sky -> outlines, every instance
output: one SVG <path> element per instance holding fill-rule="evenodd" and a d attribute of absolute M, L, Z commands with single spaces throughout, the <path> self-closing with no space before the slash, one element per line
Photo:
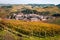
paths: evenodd
<path fill-rule="evenodd" d="M 55 5 L 60 4 L 60 0 L 0 0 L 0 4 L 57 4 Z"/>

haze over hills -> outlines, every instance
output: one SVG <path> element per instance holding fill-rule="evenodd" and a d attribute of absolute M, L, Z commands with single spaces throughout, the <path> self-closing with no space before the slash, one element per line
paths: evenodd
<path fill-rule="evenodd" d="M 30 5 L 34 7 L 37 6 L 43 7 L 50 6 L 56 6 L 53 4 L 21 4 L 24 5 Z M 5 6 L 16 5 L 22 5 L 20 4 L 0 4 L 0 6 Z"/>

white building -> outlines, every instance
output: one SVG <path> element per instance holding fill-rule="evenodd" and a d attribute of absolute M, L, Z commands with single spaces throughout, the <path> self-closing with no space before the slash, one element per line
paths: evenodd
<path fill-rule="evenodd" d="M 17 20 L 22 20 L 24 15 L 22 14 L 17 14 L 15 18 Z"/>
<path fill-rule="evenodd" d="M 32 22 L 33 21 L 41 21 L 37 18 L 30 18 Z"/>

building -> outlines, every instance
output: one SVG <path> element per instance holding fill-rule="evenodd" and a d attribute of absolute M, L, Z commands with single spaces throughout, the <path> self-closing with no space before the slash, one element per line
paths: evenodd
<path fill-rule="evenodd" d="M 17 14 L 13 14 L 13 16 L 14 16 L 16 20 L 20 20 L 29 21 L 47 21 L 49 19 L 54 18 L 50 16 L 46 16 L 34 14 L 27 14 L 19 13 Z"/>
<path fill-rule="evenodd" d="M 41 21 L 37 18 L 30 18 L 30 21 Z"/>

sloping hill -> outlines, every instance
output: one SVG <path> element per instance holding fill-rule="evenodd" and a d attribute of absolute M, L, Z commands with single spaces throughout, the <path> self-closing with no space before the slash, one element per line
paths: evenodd
<path fill-rule="evenodd" d="M 8 31 L 17 36 L 22 37 L 23 37 L 24 40 L 26 39 L 26 40 L 30 39 L 28 40 L 34 40 L 32 39 L 36 40 L 44 40 L 46 36 L 47 37 L 49 36 L 50 37 L 54 37 L 53 39 L 55 39 L 55 37 L 56 36 L 60 34 L 60 25 L 52 24 L 41 22 L 27 22 L 20 20 L 4 20 L 6 19 L 0 21 L 0 26 L 5 28 L 3 29 L 7 31 Z M 42 36 L 42 39 L 39 39 L 39 36 L 41 38 Z M 50 39 L 48 38 L 48 39 L 48 40 Z M 38 39 L 36 39 L 36 38 L 37 38 Z M 59 38 L 58 37 L 58 39 L 59 39 Z M 46 39 L 46 40 L 47 40 L 47 39 Z"/>
<path fill-rule="evenodd" d="M 47 32 L 52 32 L 52 29 L 55 33 L 56 32 L 58 31 L 57 35 L 58 34 L 60 30 L 60 26 L 55 24 L 51 24 L 40 22 L 27 22 L 16 20 L 18 21 L 14 20 L 5 20 L 1 22 L 2 24 L 9 28 L 13 29 L 26 35 L 31 35 L 31 32 L 32 34 L 33 32 L 32 36 L 33 35 L 37 36 L 39 32 L 40 33 L 42 32 L 40 31 L 48 33 L 49 34 L 51 34 Z M 37 34 L 35 34 L 36 31 Z"/>

